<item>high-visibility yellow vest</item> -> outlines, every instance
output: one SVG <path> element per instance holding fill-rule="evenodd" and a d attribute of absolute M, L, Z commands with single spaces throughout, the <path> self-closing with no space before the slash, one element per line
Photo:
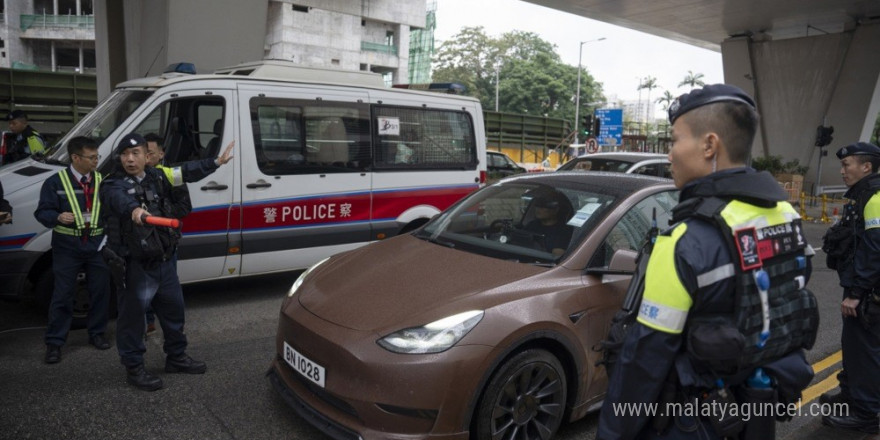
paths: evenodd
<path fill-rule="evenodd" d="M 93 200 L 90 223 L 86 222 L 67 171 L 68 170 L 64 169 L 59 172 L 59 176 L 67 198 L 75 218 L 75 227 L 73 228 L 60 224 L 54 227 L 53 230 L 64 235 L 83 236 L 88 229 L 88 235 L 93 236 L 103 235 L 103 228 L 91 225 L 97 225 L 100 218 L 100 212 L 101 206 L 99 194 L 99 190 L 102 177 L 99 172 L 95 171 L 95 183 Z"/>

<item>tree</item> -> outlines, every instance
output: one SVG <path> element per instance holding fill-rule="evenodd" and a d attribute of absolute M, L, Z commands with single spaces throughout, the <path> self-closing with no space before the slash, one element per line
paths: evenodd
<path fill-rule="evenodd" d="M 705 85 L 704 80 L 703 82 L 704 74 L 700 73 L 695 74 L 689 70 L 683 81 L 678 84 L 678 88 L 687 85 L 693 88 L 701 87 Z"/>
<path fill-rule="evenodd" d="M 652 90 L 659 87 L 656 78 L 649 76 L 644 79 L 639 85 L 638 90 L 644 89 L 648 90 L 646 110 L 646 117 L 647 115 L 647 107 L 650 106 L 651 100 L 650 95 Z M 646 122 L 650 123 L 653 122 L 649 120 Z"/>
<path fill-rule="evenodd" d="M 656 101 L 658 103 L 663 104 L 664 111 L 668 109 L 671 104 L 676 98 L 669 90 L 665 90 L 663 96 L 659 97 Z"/>
<path fill-rule="evenodd" d="M 498 38 L 487 37 L 482 27 L 465 27 L 450 39 L 442 43 L 437 52 L 433 74 L 433 82 L 457 82 L 466 86 L 469 95 L 478 98 L 485 109 L 495 109 L 496 65 L 499 71 L 499 110 L 505 112 L 529 114 L 574 120 L 577 82 L 577 67 L 564 64 L 556 51 L 556 47 L 533 33 L 518 31 L 507 32 Z M 601 86 L 584 68 L 581 78 L 581 113 L 586 112 L 587 103 L 604 101 Z"/>

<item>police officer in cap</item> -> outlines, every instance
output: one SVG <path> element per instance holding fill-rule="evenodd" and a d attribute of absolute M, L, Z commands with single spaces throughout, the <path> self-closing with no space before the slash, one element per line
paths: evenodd
<path fill-rule="evenodd" d="M 184 218 L 191 210 L 190 200 L 174 190 L 171 184 L 160 170 L 146 166 L 146 141 L 140 134 L 132 133 L 122 138 L 114 152 L 120 168 L 104 183 L 101 195 L 109 217 L 106 223 L 108 241 L 106 258 L 111 261 L 123 259 L 125 269 L 124 282 L 116 282 L 123 288 L 118 292 L 119 314 L 117 322 L 117 346 L 122 364 L 126 367 L 128 383 L 142 390 L 153 391 L 163 387 L 162 381 L 145 369 L 143 356 L 146 350 L 144 342 L 146 309 L 151 304 L 160 321 L 165 341 L 163 347 L 166 354 L 165 371 L 171 373 L 203 374 L 206 370 L 206 363 L 192 359 L 186 354 L 187 338 L 184 332 L 184 301 L 175 263 L 173 259 L 180 234 L 176 229 L 154 226 L 145 222 L 145 216 Z"/>
<path fill-rule="evenodd" d="M 643 295 L 636 321 L 627 331 L 619 357 L 610 373 L 608 390 L 600 415 L 597 439 L 663 438 L 667 439 L 774 438 L 775 418 L 718 413 L 720 404 L 794 402 L 814 376 L 802 350 L 812 344 L 819 318 L 815 298 L 804 288 L 808 275 L 808 255 L 813 253 L 803 236 L 797 211 L 786 201 L 788 196 L 770 174 L 746 167 L 758 123 L 754 100 L 739 88 L 716 83 L 680 96 L 669 108 L 673 144 L 669 156 L 675 185 L 681 189 L 679 204 L 673 209 L 673 225 L 657 237 L 645 274 Z M 622 404 L 659 404 L 661 416 L 621 412 Z M 667 404 L 680 404 L 680 413 L 666 412 Z"/>
<path fill-rule="evenodd" d="M 8 114 L 6 118 L 10 131 L 5 133 L 0 148 L 0 164 L 5 164 L 14 162 L 28 157 L 32 154 L 41 154 L 45 153 L 45 142 L 40 134 L 29 125 L 27 120 L 27 116 L 22 110 L 15 110 Z"/>
<path fill-rule="evenodd" d="M 880 377 L 877 373 L 880 365 L 880 275 L 880 185 L 880 176 L 877 172 L 880 165 L 880 148 L 870 143 L 859 142 L 842 147 L 836 154 L 841 163 L 841 176 L 848 189 L 844 196 L 850 201 L 844 207 L 841 221 L 831 227 L 826 235 L 823 248 L 828 256 L 829 267 L 837 270 L 843 291 L 841 306 L 843 321 L 841 339 L 844 370 L 838 374 L 840 392 L 833 394 L 826 393 L 820 398 L 821 402 L 830 404 L 845 403 L 849 405 L 848 415 L 839 413 L 823 416 L 823 423 L 832 427 L 850 429 L 871 433 L 878 433 L 880 406 Z"/>

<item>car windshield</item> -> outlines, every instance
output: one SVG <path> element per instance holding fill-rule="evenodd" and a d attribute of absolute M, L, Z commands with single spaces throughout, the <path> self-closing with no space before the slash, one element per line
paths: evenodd
<path fill-rule="evenodd" d="M 75 126 L 46 153 L 46 160 L 55 163 L 69 163 L 66 147 L 68 140 L 78 136 L 85 136 L 92 137 L 99 145 L 114 131 L 138 108 L 143 104 L 152 93 L 151 91 L 133 90 L 117 90 L 106 99 Z"/>
<path fill-rule="evenodd" d="M 570 161 L 559 168 L 558 171 L 567 171 L 571 170 L 578 171 L 596 171 L 619 172 L 625 172 L 636 162 L 617 159 L 585 158 L 578 158 Z"/>
<path fill-rule="evenodd" d="M 416 232 L 415 236 L 432 242 L 468 252 L 525 263 L 551 266 L 578 246 L 616 202 L 616 197 L 605 193 L 599 188 L 581 186 L 553 187 L 532 181 L 515 181 L 501 183 L 482 189 L 441 214 Z"/>

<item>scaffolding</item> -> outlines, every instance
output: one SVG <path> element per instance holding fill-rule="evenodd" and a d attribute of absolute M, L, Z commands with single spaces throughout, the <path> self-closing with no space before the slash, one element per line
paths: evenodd
<path fill-rule="evenodd" d="M 408 70 L 409 76 L 408 80 L 409 84 L 422 84 L 431 82 L 431 70 L 432 58 L 434 54 L 434 33 L 436 26 L 436 0 L 428 0 L 426 6 L 426 23 L 424 29 L 414 29 L 410 31 L 409 69 Z"/>

